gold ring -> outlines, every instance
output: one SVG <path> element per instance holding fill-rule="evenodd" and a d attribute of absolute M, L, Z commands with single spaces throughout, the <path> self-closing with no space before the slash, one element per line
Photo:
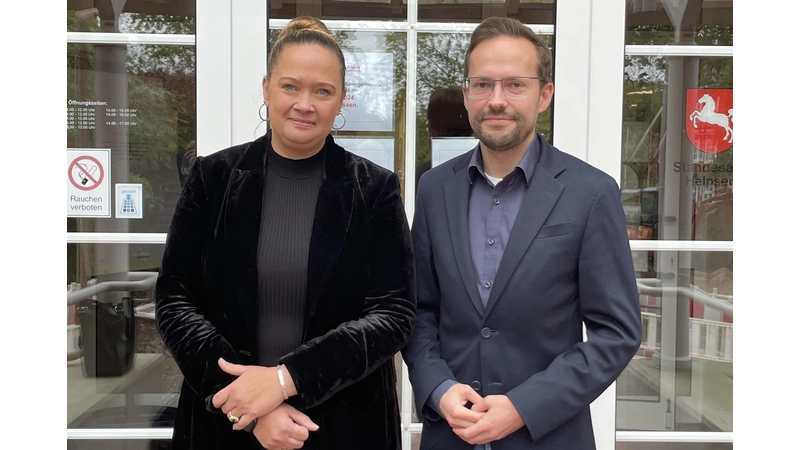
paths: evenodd
<path fill-rule="evenodd" d="M 227 416 L 230 422 L 235 423 L 233 424 L 238 423 L 239 419 L 240 418 L 234 415 L 230 412 L 228 412 Z"/>

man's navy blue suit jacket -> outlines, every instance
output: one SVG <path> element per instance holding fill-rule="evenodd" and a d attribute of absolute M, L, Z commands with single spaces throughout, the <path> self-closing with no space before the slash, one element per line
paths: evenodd
<path fill-rule="evenodd" d="M 417 315 L 411 341 L 403 351 L 423 427 L 421 449 L 470 450 L 474 447 L 455 435 L 446 421 L 424 403 L 443 380 L 450 379 L 476 387 L 480 396 L 506 394 L 524 419 L 525 427 L 492 444 L 492 450 L 545 449 L 595 449 L 589 406 L 619 375 L 637 351 L 641 340 L 640 308 L 620 192 L 615 180 L 600 170 L 553 147 L 538 133 L 540 153 L 528 191 L 514 223 L 487 306 L 483 308 L 477 288 L 470 251 L 468 220 L 470 151 L 428 171 L 420 179 L 412 228 L 417 272 Z M 587 330 L 588 341 L 583 341 L 583 323 Z"/>

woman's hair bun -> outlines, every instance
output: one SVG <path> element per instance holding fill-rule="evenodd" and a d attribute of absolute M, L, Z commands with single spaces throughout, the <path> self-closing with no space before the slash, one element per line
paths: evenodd
<path fill-rule="evenodd" d="M 316 31 L 332 37 L 332 34 L 329 29 L 325 26 L 323 22 L 316 18 L 306 15 L 292 19 L 287 26 L 280 32 L 278 40 L 293 32 L 298 32 L 304 30 Z"/>

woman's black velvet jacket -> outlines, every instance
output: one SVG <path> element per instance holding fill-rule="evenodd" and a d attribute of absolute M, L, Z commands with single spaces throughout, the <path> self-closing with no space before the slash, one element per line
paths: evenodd
<path fill-rule="evenodd" d="M 299 395 L 288 400 L 321 427 L 311 434 L 303 449 L 400 449 L 400 427 L 393 356 L 404 346 L 410 335 L 416 307 L 412 242 L 396 175 L 341 148 L 328 136 L 325 150 L 323 183 L 318 196 L 309 253 L 307 302 L 302 345 L 279 360 L 289 368 Z M 184 376 L 173 437 L 173 449 L 261 449 L 256 437 L 245 431 L 233 431 L 225 415 L 211 404 L 212 396 L 236 378 L 221 371 L 216 361 L 221 357 L 239 364 L 256 364 L 257 271 L 256 262 L 268 136 L 196 159 L 184 187 L 170 226 L 156 290 L 156 319 L 162 337 Z"/>

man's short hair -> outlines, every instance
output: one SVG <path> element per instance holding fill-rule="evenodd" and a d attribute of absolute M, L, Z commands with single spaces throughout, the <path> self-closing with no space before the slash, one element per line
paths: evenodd
<path fill-rule="evenodd" d="M 503 36 L 526 39 L 533 43 L 537 51 L 538 57 L 538 75 L 542 84 L 544 84 L 552 82 L 552 68 L 553 64 L 551 52 L 547 43 L 538 36 L 529 28 L 516 19 L 505 17 L 489 17 L 479 24 L 472 34 L 470 44 L 466 54 L 464 68 L 464 78 L 468 77 L 469 65 L 470 56 L 477 45 L 489 39 Z"/>
<path fill-rule="evenodd" d="M 438 89 L 431 94 L 427 111 L 427 119 L 432 136 L 471 136 L 473 131 L 469 122 L 468 114 L 464 104 L 462 91 L 460 87 L 448 87 Z"/>

